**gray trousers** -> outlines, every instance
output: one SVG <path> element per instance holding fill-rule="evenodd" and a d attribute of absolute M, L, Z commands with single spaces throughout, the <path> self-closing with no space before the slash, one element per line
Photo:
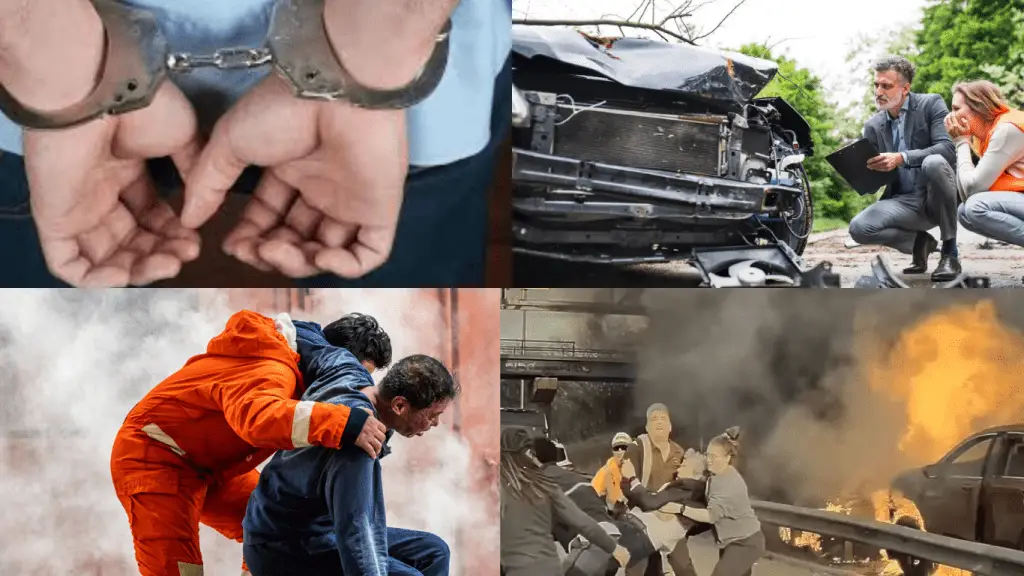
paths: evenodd
<path fill-rule="evenodd" d="M 711 576 L 749 576 L 752 572 L 754 564 L 763 557 L 766 547 L 764 533 L 759 531 L 753 535 L 743 540 L 737 541 L 729 544 L 719 551 L 719 559 L 712 572 Z"/>
<path fill-rule="evenodd" d="M 1024 246 L 1024 193 L 1017 192 L 992 191 L 977 193 L 969 197 L 958 209 L 958 220 L 966 229 L 986 237 L 1019 246 Z"/>
<path fill-rule="evenodd" d="M 859 213 L 850 223 L 849 233 L 856 242 L 863 245 L 885 245 L 906 254 L 912 253 L 916 232 L 929 230 L 938 224 L 942 241 L 956 238 L 957 222 L 957 186 L 954 170 L 942 156 L 934 154 L 925 158 L 919 172 L 914 192 L 879 201 Z"/>

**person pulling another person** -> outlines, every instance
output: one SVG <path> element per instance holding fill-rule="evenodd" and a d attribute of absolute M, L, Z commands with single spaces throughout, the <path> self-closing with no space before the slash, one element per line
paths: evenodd
<path fill-rule="evenodd" d="M 957 84 L 953 87 L 952 112 L 945 118 L 945 125 L 956 146 L 958 186 L 963 203 L 958 210 L 958 220 L 966 229 L 984 236 L 1019 246 L 1024 246 L 1024 193 L 1024 112 L 1011 108 L 998 88 L 989 81 L 979 80 Z M 976 152 L 980 159 L 975 166 L 971 151 Z"/>

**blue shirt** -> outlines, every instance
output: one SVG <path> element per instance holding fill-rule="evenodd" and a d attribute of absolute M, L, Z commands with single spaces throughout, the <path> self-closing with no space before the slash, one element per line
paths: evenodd
<path fill-rule="evenodd" d="M 893 145 L 897 151 L 902 155 L 904 164 L 898 168 L 900 185 L 899 194 L 908 194 L 914 191 L 916 183 L 916 173 L 913 168 L 906 166 L 908 145 L 906 141 L 905 132 L 906 118 L 910 100 L 909 94 L 901 106 L 897 117 L 895 118 L 887 114 L 887 117 L 891 133 Z"/>
<path fill-rule="evenodd" d="M 448 164 L 474 155 L 482 150 L 490 139 L 490 122 L 494 92 L 494 81 L 510 53 L 511 2 L 504 0 L 462 0 L 453 13 L 449 63 L 444 76 L 436 91 L 427 99 L 409 110 L 407 115 L 410 163 L 415 166 L 434 166 Z M 127 0 L 129 4 L 152 10 L 155 14 L 171 51 L 207 54 L 224 47 L 262 47 L 269 23 L 274 0 Z M 212 69 L 196 70 L 185 75 L 175 74 L 171 77 L 198 108 L 209 106 L 207 98 L 196 99 L 203 92 L 216 94 L 233 102 L 269 72 L 264 69 L 224 71 Z M 22 153 L 21 129 L 0 113 L 0 149 L 18 154 Z M 217 117 L 222 111 L 218 105 L 212 114 Z"/>
<path fill-rule="evenodd" d="M 277 452 L 260 474 L 260 479 L 249 500 L 243 524 L 245 544 L 277 546 L 313 554 L 338 551 L 343 574 L 387 575 L 389 571 L 388 545 L 380 463 L 348 441 L 338 450 L 316 447 Z M 318 324 L 295 321 L 301 372 L 308 386 L 301 400 L 342 404 L 351 407 L 350 425 L 356 417 L 365 423 L 365 408 L 377 413 L 362 389 L 373 384 L 372 378 L 353 355 L 344 349 L 331 346 L 325 339 Z M 390 452 L 386 440 L 380 457 Z"/>

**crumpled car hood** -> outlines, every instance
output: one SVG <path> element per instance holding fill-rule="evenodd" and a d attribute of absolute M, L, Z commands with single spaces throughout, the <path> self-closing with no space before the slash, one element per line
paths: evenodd
<path fill-rule="evenodd" d="M 751 57 L 741 54 L 685 44 L 637 38 L 616 38 L 608 49 L 574 29 L 544 26 L 514 25 L 512 29 L 512 49 L 515 54 L 530 60 L 539 56 L 591 71 L 626 86 L 644 89 L 675 91 L 687 96 L 714 101 L 729 101 L 739 104 L 747 103 L 774 78 L 778 68 L 773 61 Z"/>

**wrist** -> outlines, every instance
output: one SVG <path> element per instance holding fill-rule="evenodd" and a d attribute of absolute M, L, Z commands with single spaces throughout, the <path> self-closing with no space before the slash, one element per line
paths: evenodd
<path fill-rule="evenodd" d="M 415 79 L 435 49 L 437 35 L 447 19 L 456 2 L 452 0 L 394 0 L 383 2 L 376 0 L 324 0 L 324 20 L 326 35 L 338 60 L 355 80 L 367 88 L 383 90 L 401 88 Z"/>
<path fill-rule="evenodd" d="M 19 2 L 15 0 L 1 0 L 5 5 L 0 13 L 0 84 L 17 100 L 24 105 L 42 111 L 59 110 L 83 101 L 97 85 L 104 60 L 105 38 L 103 23 L 91 2 L 87 0 L 33 0 L 29 2 Z"/>

